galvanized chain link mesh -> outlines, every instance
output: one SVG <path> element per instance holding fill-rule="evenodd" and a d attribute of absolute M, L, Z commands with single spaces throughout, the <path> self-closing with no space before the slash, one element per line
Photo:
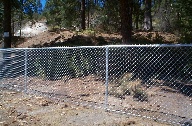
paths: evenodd
<path fill-rule="evenodd" d="M 192 118 L 192 56 L 192 47 L 182 47 L 184 46 L 176 47 L 171 46 L 161 47 L 144 47 L 141 46 L 137 47 L 110 47 L 109 50 L 109 99 L 108 97 L 109 110 L 121 112 L 125 112 L 133 115 L 150 118 L 156 120 L 179 124 L 185 120 Z"/>
<path fill-rule="evenodd" d="M 0 82 L 1 86 L 10 88 L 11 89 L 15 89 L 19 91 L 24 90 L 25 88 L 25 54 L 25 50 L 13 49 L 8 50 L 6 49 L 0 49 Z"/>
<path fill-rule="evenodd" d="M 1 87 L 23 91 L 29 93 L 48 96 L 52 98 L 63 100 L 65 102 L 71 102 L 80 105 L 94 107 L 104 108 L 109 111 L 149 118 L 155 120 L 167 122 L 171 124 L 181 124 L 188 120 L 192 120 L 192 49 L 192 45 L 164 45 L 126 46 L 120 46 L 85 47 L 42 48 L 44 49 L 0 49 L 0 70 Z"/>
<path fill-rule="evenodd" d="M 105 64 L 103 64 L 105 61 L 105 48 L 61 48 L 57 49 L 37 49 L 29 50 L 27 54 L 28 60 L 27 66 L 28 84 L 28 88 L 34 90 L 32 91 L 38 92 L 62 99 L 64 99 L 64 101 L 69 100 L 77 103 L 78 104 L 85 104 L 89 103 L 92 105 L 99 104 L 103 104 L 103 100 L 104 98 L 103 93 L 105 89 L 104 81 L 105 79 Z"/>

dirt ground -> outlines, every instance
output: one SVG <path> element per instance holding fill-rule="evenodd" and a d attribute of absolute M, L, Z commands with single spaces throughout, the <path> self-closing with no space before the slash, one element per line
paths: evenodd
<path fill-rule="evenodd" d="M 5 89 L 1 88 L 0 89 L 0 126 L 36 126 L 89 126 L 93 125 L 98 126 L 125 126 L 129 125 L 144 126 L 164 126 L 168 124 L 164 124 L 160 123 L 154 121 L 136 117 L 131 117 L 126 115 L 116 114 L 108 112 L 103 111 L 105 110 L 99 109 L 92 109 L 71 104 L 42 97 L 38 97 L 33 95 L 28 95 L 23 93 Z"/>
<path fill-rule="evenodd" d="M 94 125 L 122 126 L 129 125 L 147 126 L 158 125 L 168 125 L 166 124 L 162 124 L 157 122 L 169 122 L 173 125 L 174 121 L 176 125 L 183 123 L 188 119 L 192 119 L 192 100 L 191 98 L 179 93 L 175 90 L 165 86 L 161 87 L 153 87 L 146 89 L 149 96 L 147 101 L 139 102 L 133 99 L 133 97 L 129 95 L 123 99 L 115 97 L 111 95 L 108 96 L 108 107 L 109 111 L 105 112 L 104 108 L 105 88 L 103 81 L 98 78 L 94 76 L 88 76 L 84 77 L 70 79 L 66 77 L 61 80 L 56 81 L 52 81 L 35 77 L 28 78 L 28 93 L 34 95 L 29 95 L 22 93 L 9 90 L 1 89 L 0 94 L 0 125 L 4 126 L 15 125 L 45 125 L 56 126 L 69 125 L 73 126 L 77 125 L 79 126 L 83 125 L 87 126 Z M 13 89 L 22 89 L 24 86 L 22 75 L 21 77 L 5 79 L 1 80 L 3 85 L 12 84 Z M 145 118 L 131 117 L 133 115 L 140 116 Z M 146 118 L 150 118 L 150 120 L 146 119 Z"/>

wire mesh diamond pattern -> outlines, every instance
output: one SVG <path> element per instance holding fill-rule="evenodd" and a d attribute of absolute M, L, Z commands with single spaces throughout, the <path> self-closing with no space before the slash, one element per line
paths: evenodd
<path fill-rule="evenodd" d="M 127 46 L 123 45 L 117 46 L 82 47 L 70 47 L 48 48 L 24 49 L 0 49 L 0 76 L 1 82 L 0 87 L 19 90 L 29 93 L 48 96 L 52 98 L 74 103 L 78 105 L 103 108 L 112 112 L 117 112 L 125 114 L 149 118 L 155 120 L 168 122 L 171 124 L 181 124 L 186 120 L 192 120 L 192 59 L 192 45 L 137 45 Z"/>
<path fill-rule="evenodd" d="M 190 119 L 192 114 L 192 106 L 191 102 L 192 90 L 192 59 L 192 47 L 174 47 L 170 46 L 166 47 L 142 47 L 144 46 L 136 47 L 114 47 L 109 48 L 109 98 L 108 102 L 109 106 L 109 110 L 119 110 L 124 111 L 130 114 L 150 118 L 156 120 L 164 121 L 169 122 L 176 124 L 180 123 L 186 119 Z"/>

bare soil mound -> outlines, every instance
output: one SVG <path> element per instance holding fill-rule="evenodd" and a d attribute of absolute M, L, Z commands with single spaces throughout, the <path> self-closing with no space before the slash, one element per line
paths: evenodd
<path fill-rule="evenodd" d="M 101 33 L 96 33 L 95 31 L 91 32 L 75 32 L 67 30 L 61 30 L 57 31 L 51 31 L 44 32 L 32 37 L 18 40 L 13 46 L 19 48 L 27 48 L 25 47 L 34 48 L 51 47 L 66 46 L 89 46 L 115 44 L 121 44 L 121 35 L 118 33 L 111 34 Z M 131 44 L 167 44 L 176 43 L 180 39 L 173 34 L 158 32 L 136 32 L 134 33 L 133 34 L 133 39 Z"/>

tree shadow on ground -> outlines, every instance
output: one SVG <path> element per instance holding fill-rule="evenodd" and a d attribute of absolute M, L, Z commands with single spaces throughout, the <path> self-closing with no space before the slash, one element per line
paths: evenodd
<path fill-rule="evenodd" d="M 64 41 L 60 42 L 57 41 L 62 37 L 60 36 L 58 37 L 51 41 L 52 42 L 42 44 L 34 45 L 30 46 L 33 48 L 37 48 L 50 47 L 55 47 L 72 46 L 101 46 L 110 44 L 117 43 L 121 42 L 121 39 L 115 38 L 107 38 L 107 37 L 105 38 L 101 36 L 92 36 L 76 35 L 78 36 L 73 36 L 70 38 Z"/>

